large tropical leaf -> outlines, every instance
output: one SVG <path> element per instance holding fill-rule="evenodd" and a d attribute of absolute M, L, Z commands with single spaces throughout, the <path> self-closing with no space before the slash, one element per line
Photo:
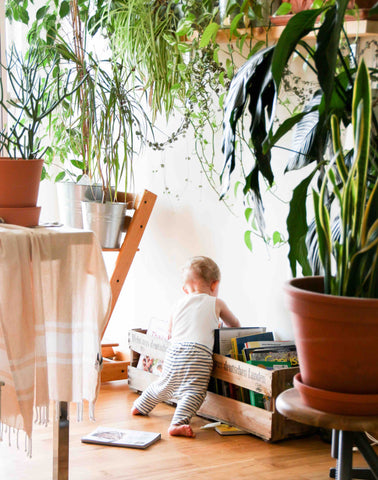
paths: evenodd
<path fill-rule="evenodd" d="M 317 159 L 313 154 L 313 149 L 319 116 L 318 107 L 322 97 L 322 91 L 317 91 L 304 109 L 304 117 L 295 124 L 293 132 L 293 140 L 291 146 L 293 153 L 290 157 L 287 165 L 285 171 L 290 171 L 302 168 Z"/>
<path fill-rule="evenodd" d="M 249 106 L 252 117 L 251 124 L 251 130 L 255 124 L 259 124 L 251 110 L 256 109 L 257 104 L 262 97 L 262 90 L 269 81 L 271 77 L 271 60 L 274 47 L 270 47 L 260 51 L 250 58 L 239 70 L 232 80 L 224 105 L 223 140 L 222 150 L 224 154 L 225 163 L 221 174 L 222 190 L 221 198 L 226 194 L 230 184 L 230 176 L 235 167 L 235 145 L 236 127 L 237 123 L 244 111 L 249 97 L 251 97 Z M 259 104 L 258 108 L 261 111 L 263 107 Z"/>

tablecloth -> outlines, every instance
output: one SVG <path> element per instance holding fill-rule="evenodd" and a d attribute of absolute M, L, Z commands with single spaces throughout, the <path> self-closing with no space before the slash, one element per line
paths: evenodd
<path fill-rule="evenodd" d="M 94 407 L 100 383 L 101 355 L 100 335 L 107 322 L 110 310 L 111 290 L 99 243 L 92 232 L 57 228 L 27 228 L 10 225 L 0 225 L 0 379 L 5 382 L 2 394 L 1 423 L 13 429 L 26 431 L 30 452 L 31 445 L 33 418 L 40 422 L 48 423 L 48 408 L 51 400 L 77 403 L 80 420 L 83 400 L 88 400 L 90 417 L 94 417 Z"/>

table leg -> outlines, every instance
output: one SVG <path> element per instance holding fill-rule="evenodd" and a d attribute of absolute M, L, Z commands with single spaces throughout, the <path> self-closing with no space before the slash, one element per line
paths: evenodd
<path fill-rule="evenodd" d="M 337 461 L 337 468 L 330 468 L 330 478 L 334 478 L 340 480 L 358 479 L 367 480 L 378 480 L 378 459 L 365 434 L 361 432 L 344 432 L 343 436 L 340 431 L 334 430 L 332 432 L 332 439 L 331 456 L 337 460 L 341 454 L 340 460 Z M 353 454 L 353 450 L 348 449 L 351 446 L 346 444 L 352 440 L 352 446 L 356 445 L 371 468 L 371 470 L 366 468 L 352 468 Z M 343 437 L 344 441 L 343 447 L 339 446 L 341 437 Z M 347 443 L 345 443 L 345 438 L 347 438 Z M 350 434 L 345 437 L 346 433 Z"/>
<path fill-rule="evenodd" d="M 354 442 L 357 447 L 361 453 L 364 457 L 370 468 L 372 477 L 376 480 L 378 480 L 378 458 L 374 450 L 371 446 L 367 437 L 365 433 L 359 432 L 354 433 Z"/>
<path fill-rule="evenodd" d="M 353 441 L 353 432 L 344 431 L 340 431 L 338 441 L 338 450 L 337 467 L 336 480 L 352 480 L 352 463 Z"/>
<path fill-rule="evenodd" d="M 69 476 L 69 431 L 68 408 L 68 402 L 58 402 L 57 408 L 59 409 L 55 416 L 53 428 L 53 480 L 68 480 Z"/>

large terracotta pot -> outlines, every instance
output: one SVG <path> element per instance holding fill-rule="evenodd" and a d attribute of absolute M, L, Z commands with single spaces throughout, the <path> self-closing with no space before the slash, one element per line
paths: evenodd
<path fill-rule="evenodd" d="M 35 160 L 12 159 L 0 157 L 0 208 L 2 208 L 2 218 L 7 223 L 12 223 L 23 226 L 28 226 L 37 225 L 39 220 L 40 208 L 36 208 L 43 165 L 43 160 L 39 159 Z M 23 213 L 25 209 L 25 218 Z"/>
<path fill-rule="evenodd" d="M 323 391 L 336 392 L 348 395 L 367 395 L 370 400 L 376 398 L 375 414 L 378 414 L 378 299 L 366 299 L 325 295 L 323 291 L 323 277 L 306 277 L 290 281 L 285 287 L 289 308 L 292 313 L 293 326 L 296 345 L 297 345 L 301 376 L 299 384 Z"/>

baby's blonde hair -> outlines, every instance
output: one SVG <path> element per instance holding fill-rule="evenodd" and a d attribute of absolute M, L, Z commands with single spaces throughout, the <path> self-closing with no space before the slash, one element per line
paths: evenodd
<path fill-rule="evenodd" d="M 220 270 L 218 266 L 211 258 L 203 256 L 196 256 L 189 259 L 182 269 L 184 281 L 190 280 L 201 280 L 209 284 L 215 281 L 220 281 L 221 277 Z"/>

